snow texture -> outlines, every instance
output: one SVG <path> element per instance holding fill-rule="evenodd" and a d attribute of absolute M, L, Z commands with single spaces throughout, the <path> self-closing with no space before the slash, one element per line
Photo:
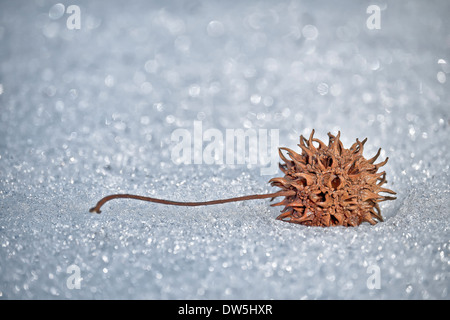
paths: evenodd
<path fill-rule="evenodd" d="M 0 299 L 449 299 L 449 182 L 450 66 L 449 1 L 144 1 L 35 1 L 0 1 Z M 193 132 L 194 121 L 201 121 L 203 130 L 216 129 L 224 135 L 227 129 L 279 129 L 279 145 L 297 149 L 299 134 L 308 135 L 314 127 L 317 137 L 328 142 L 327 133 L 340 131 L 344 147 L 368 137 L 363 155 L 371 158 L 381 146 L 381 160 L 387 157 L 387 187 L 398 192 L 398 199 L 381 204 L 384 222 L 352 228 L 305 227 L 276 220 L 280 207 L 270 207 L 269 199 L 191 208 L 115 199 L 104 206 L 100 215 L 87 212 L 102 196 L 113 193 L 132 193 L 182 201 L 199 201 L 278 191 L 267 184 L 269 179 L 283 174 L 261 175 L 261 164 L 175 164 L 172 134 L 177 128 Z M 371 4 L 380 9 L 379 29 L 367 28 L 377 22 L 366 10 Z M 72 3 L 80 8 L 80 29 L 76 28 L 76 11 L 67 10 Z"/>

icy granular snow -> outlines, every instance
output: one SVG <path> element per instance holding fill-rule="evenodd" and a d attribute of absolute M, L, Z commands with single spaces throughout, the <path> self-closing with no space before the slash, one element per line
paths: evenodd
<path fill-rule="evenodd" d="M 76 1 L 81 17 L 80 29 L 69 29 L 67 4 L 43 0 L 0 2 L 0 299 L 315 299 L 449 299 L 449 209 L 450 39 L 447 1 L 380 2 L 380 29 L 367 29 L 369 2 L 349 1 L 248 1 L 232 3 L 215 1 Z M 194 121 L 201 121 L 203 130 L 216 129 L 225 135 L 226 129 L 278 129 L 280 145 L 296 149 L 300 134 L 308 136 L 314 127 L 316 136 L 327 143 L 327 133 L 341 131 L 341 139 L 347 148 L 358 139 L 368 138 L 363 155 L 371 158 L 381 146 L 381 161 L 388 157 L 386 187 L 396 191 L 399 199 L 382 203 L 383 222 L 351 228 L 306 227 L 275 220 L 281 208 L 271 207 L 268 199 L 201 207 L 177 207 L 127 200 L 113 200 L 104 206 L 100 215 L 87 212 L 101 197 L 113 193 L 131 193 L 182 201 L 201 201 L 277 191 L 266 183 L 274 176 L 261 175 L 261 164 L 176 164 L 172 158 L 172 133 L 179 128 L 193 132 Z"/>

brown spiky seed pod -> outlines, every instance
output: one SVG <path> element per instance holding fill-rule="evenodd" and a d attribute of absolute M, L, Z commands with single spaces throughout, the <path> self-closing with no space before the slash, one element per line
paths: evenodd
<path fill-rule="evenodd" d="M 328 132 L 329 142 L 328 146 L 320 140 L 313 137 L 314 129 L 308 140 L 301 136 L 299 147 L 303 150 L 300 155 L 288 148 L 279 148 L 280 157 L 285 163 L 279 165 L 285 176 L 271 179 L 269 183 L 286 191 L 291 191 L 291 195 L 287 196 L 280 202 L 271 206 L 286 206 L 277 219 L 294 223 L 312 226 L 356 226 L 365 221 L 376 225 L 376 220 L 383 221 L 380 210 L 379 202 L 396 199 L 392 197 L 379 195 L 380 192 L 395 194 L 395 192 L 381 186 L 387 182 L 385 171 L 378 173 L 378 169 L 387 163 L 388 158 L 381 163 L 373 164 L 380 154 L 381 148 L 374 157 L 368 160 L 363 157 L 363 149 L 367 138 L 360 142 L 358 138 L 350 149 L 345 149 L 340 139 L 340 132 L 335 136 Z M 290 160 L 285 157 L 281 150 L 286 151 L 289 156 Z M 314 146 L 315 141 L 318 145 Z"/>

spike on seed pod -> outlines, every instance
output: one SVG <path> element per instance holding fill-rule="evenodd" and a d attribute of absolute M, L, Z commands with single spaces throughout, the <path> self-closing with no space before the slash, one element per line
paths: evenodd
<path fill-rule="evenodd" d="M 279 155 L 284 163 L 280 163 L 280 168 L 285 177 L 272 178 L 269 182 L 272 186 L 280 188 L 278 192 L 267 194 L 260 194 L 202 202 L 180 202 L 128 194 L 116 194 L 103 197 L 89 212 L 101 213 L 100 208 L 108 201 L 119 198 L 126 198 L 159 203 L 168 205 L 187 206 L 202 206 L 257 199 L 284 197 L 281 201 L 271 206 L 286 206 L 277 218 L 282 221 L 311 226 L 357 226 L 366 221 L 373 225 L 383 220 L 378 202 L 397 199 L 395 197 L 379 195 L 382 193 L 397 194 L 393 191 L 382 187 L 386 182 L 386 172 L 377 173 L 378 169 L 387 163 L 388 158 L 377 164 L 373 164 L 380 154 L 381 148 L 374 157 L 368 160 L 363 157 L 363 149 L 367 138 L 362 141 L 357 140 L 349 149 L 345 149 L 340 139 L 340 132 L 335 136 L 328 132 L 329 141 L 328 146 L 319 139 L 313 138 L 316 131 L 312 130 L 309 140 L 300 135 L 300 154 L 288 148 L 279 147 Z M 287 152 L 289 159 L 282 152 Z M 314 147 L 314 141 L 319 145 Z"/>

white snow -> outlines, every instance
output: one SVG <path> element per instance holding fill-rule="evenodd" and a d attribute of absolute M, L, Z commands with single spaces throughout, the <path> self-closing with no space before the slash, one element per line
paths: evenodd
<path fill-rule="evenodd" d="M 368 3 L 355 1 L 247 1 L 230 3 L 226 1 L 76 1 L 81 15 L 81 29 L 69 29 L 66 22 L 72 14 L 63 11 L 62 4 L 46 1 L 0 2 L 0 299 L 431 299 L 449 299 L 450 137 L 449 43 L 449 3 L 443 0 L 432 5 L 422 1 L 388 1 L 380 7 L 380 29 L 369 30 L 366 26 Z M 182 201 L 200 201 L 276 191 L 266 183 L 274 176 L 261 175 L 260 165 L 175 164 L 171 156 L 171 133 L 179 127 L 192 132 L 194 121 L 202 121 L 203 129 L 216 129 L 225 135 L 227 129 L 279 129 L 279 144 L 297 150 L 299 134 L 308 135 L 314 127 L 317 137 L 327 142 L 327 133 L 340 131 L 345 146 L 368 137 L 364 154 L 371 158 L 381 146 L 381 160 L 387 157 L 387 187 L 398 192 L 398 199 L 381 205 L 385 222 L 353 228 L 320 228 L 295 225 L 275 220 L 281 208 L 271 207 L 268 199 L 201 207 L 174 207 L 128 200 L 113 200 L 104 206 L 100 215 L 87 212 L 101 197 L 111 193 L 131 193 Z"/>

